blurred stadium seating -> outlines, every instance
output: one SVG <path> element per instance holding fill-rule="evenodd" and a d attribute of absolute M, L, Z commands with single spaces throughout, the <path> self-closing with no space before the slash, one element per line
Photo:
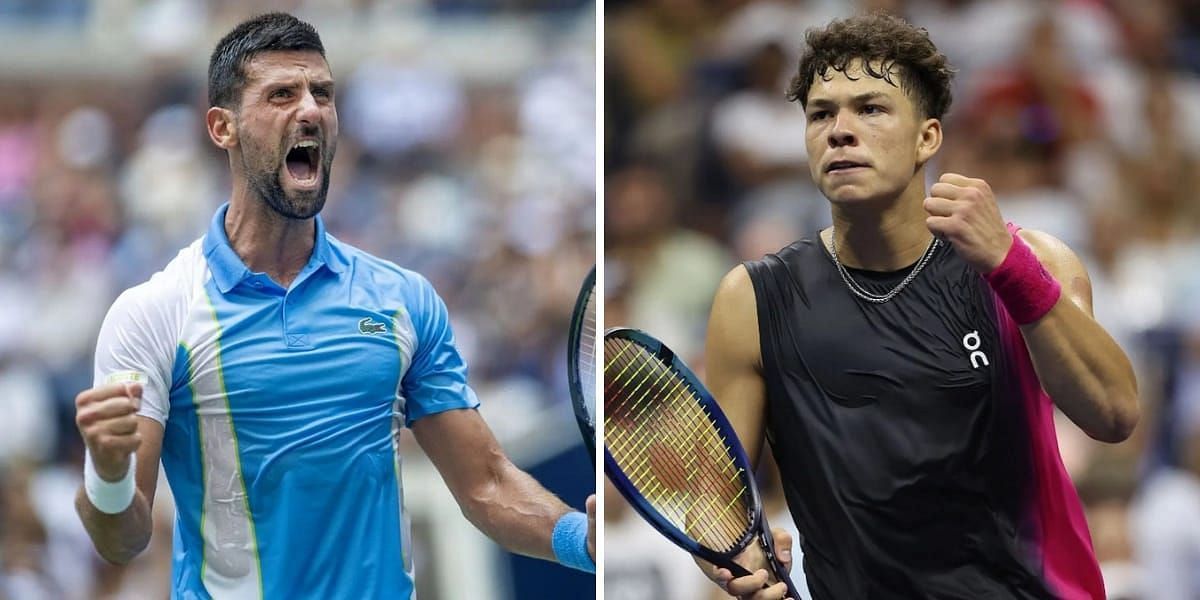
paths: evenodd
<path fill-rule="evenodd" d="M 783 91 L 796 65 L 806 29 L 858 10 L 885 9 L 923 26 L 959 71 L 944 144 L 932 173 L 954 171 L 986 179 L 995 190 L 1006 219 L 1062 237 L 1082 256 L 1093 282 L 1096 316 L 1131 355 L 1138 373 L 1144 413 L 1133 440 L 1112 447 L 1093 442 L 1063 418 L 1058 427 L 1063 457 L 1084 501 L 1111 599 L 1173 600 L 1200 598 L 1200 526 L 1200 482 L 1200 270 L 1200 33 L 1200 5 L 1194 0 L 738 0 L 619 0 L 605 2 L 605 210 L 606 324 L 646 327 L 700 366 L 709 300 L 720 276 L 741 260 L 755 259 L 827 225 L 830 211 L 806 172 L 803 113 L 785 101 Z M 615 600 L 695 598 L 689 579 L 700 576 L 652 557 L 605 572 Z M 630 512 L 610 509 L 606 548 L 615 556 L 624 541 L 646 538 L 630 531 Z"/>
<path fill-rule="evenodd" d="M 513 457 L 578 508 L 594 484 L 571 417 L 565 379 L 565 333 L 578 284 L 595 259 L 595 3 L 589 0 L 333 0 L 236 2 L 231 0 L 0 0 L 0 258 L 0 599 L 164 598 L 169 584 L 172 513 L 169 495 L 161 491 L 153 546 L 126 569 L 107 566 L 95 555 L 72 509 L 83 449 L 73 422 L 75 393 L 90 386 L 95 335 L 108 306 L 120 291 L 144 280 L 205 230 L 211 212 L 228 197 L 228 165 L 203 132 L 207 59 L 217 39 L 245 16 L 285 9 L 314 24 L 323 37 L 338 87 L 341 134 L 325 218 L 334 236 L 429 276 L 447 303 L 485 415 Z M 464 520 L 429 463 L 409 438 L 404 485 L 417 539 L 418 589 L 422 598 L 533 598 L 590 597 L 594 578 L 503 554 Z M 558 586 L 550 596 L 532 586 L 531 582 Z"/>

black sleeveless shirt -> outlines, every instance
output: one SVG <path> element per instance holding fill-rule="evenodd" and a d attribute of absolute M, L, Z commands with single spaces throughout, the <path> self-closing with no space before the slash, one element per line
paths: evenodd
<path fill-rule="evenodd" d="M 1103 598 L 1103 588 L 1079 502 L 1059 459 L 1049 399 L 1041 392 L 1018 329 L 985 282 L 944 242 L 913 281 L 888 303 L 873 304 L 854 297 L 840 277 L 829 253 L 819 241 L 802 240 L 758 261 L 745 263 L 755 290 L 767 399 L 767 438 L 778 464 L 789 508 L 801 534 L 805 571 L 814 599 L 936 598 L 989 599 Z M 913 267 L 889 274 L 850 269 L 855 282 L 878 295 L 892 289 Z"/>

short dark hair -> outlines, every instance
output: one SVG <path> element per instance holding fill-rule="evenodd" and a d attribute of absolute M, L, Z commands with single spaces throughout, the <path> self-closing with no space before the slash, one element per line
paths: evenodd
<path fill-rule="evenodd" d="M 806 107 L 809 91 L 816 75 L 826 79 L 830 69 L 844 73 L 854 59 L 861 59 L 863 71 L 894 85 L 891 73 L 893 67 L 899 67 L 900 88 L 908 94 L 926 118 L 942 119 L 952 102 L 951 83 L 954 71 L 948 63 L 947 57 L 939 52 L 924 28 L 918 28 L 899 18 L 882 13 L 872 13 L 833 21 L 823 29 L 809 29 L 806 34 L 806 48 L 800 60 L 798 72 L 790 84 L 787 98 Z"/>
<path fill-rule="evenodd" d="M 221 39 L 211 55 L 208 73 L 208 94 L 210 106 L 231 107 L 240 100 L 241 92 L 245 82 L 245 65 L 257 54 L 269 51 L 314 51 L 325 57 L 324 47 L 316 30 L 309 24 L 285 13 L 276 12 L 261 15 L 241 23 Z"/>

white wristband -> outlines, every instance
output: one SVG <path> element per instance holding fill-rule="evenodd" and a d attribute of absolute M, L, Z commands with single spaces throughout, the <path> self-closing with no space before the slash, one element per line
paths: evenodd
<path fill-rule="evenodd" d="M 108 514 L 117 514 L 123 512 L 131 505 L 136 489 L 134 478 L 136 470 L 136 453 L 131 453 L 129 469 L 122 479 L 116 482 L 110 482 L 103 479 L 95 469 L 90 452 L 85 452 L 84 485 L 86 494 L 90 502 L 101 512 Z"/>

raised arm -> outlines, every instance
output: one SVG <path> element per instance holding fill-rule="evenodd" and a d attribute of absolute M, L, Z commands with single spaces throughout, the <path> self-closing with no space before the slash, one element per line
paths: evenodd
<path fill-rule="evenodd" d="M 76 423 L 91 457 L 92 473 L 85 474 L 85 480 L 93 477 L 91 486 L 86 482 L 78 491 L 75 505 L 81 520 L 101 558 L 120 565 L 128 562 L 148 546 L 152 530 L 151 512 L 157 483 L 163 428 L 156 420 L 136 415 L 140 405 L 142 389 L 140 384 L 113 383 L 80 392 L 76 399 Z M 111 499 L 121 495 L 120 484 L 130 470 L 132 455 L 136 452 L 136 470 L 132 475 L 134 486 L 133 498 L 124 509 L 114 512 L 118 507 L 110 505 Z M 88 487 L 97 495 L 97 499 L 89 498 Z M 97 503 L 106 509 L 97 508 Z"/>
<path fill-rule="evenodd" d="M 1063 243 L 1050 235 L 1036 231 L 1022 230 L 1018 235 L 1027 243 L 1046 269 L 1062 286 L 1062 295 L 1052 309 L 1041 319 L 1020 327 L 1042 387 L 1065 415 L 1090 436 L 1098 440 L 1114 443 L 1129 438 L 1140 417 L 1135 376 L 1129 359 L 1109 334 L 1093 317 L 1091 283 L 1085 268 L 1073 251 Z"/>
<path fill-rule="evenodd" d="M 987 279 L 1019 325 L 1042 387 L 1065 414 L 1088 435 L 1098 440 L 1115 443 L 1128 438 L 1137 422 L 1139 413 L 1135 378 L 1128 358 L 1108 333 L 1092 317 L 1090 280 L 1079 258 L 1062 242 L 1042 232 L 1023 230 L 1015 236 L 1006 228 L 990 186 L 984 181 L 947 172 L 932 186 L 923 206 L 931 214 L 925 221 L 931 232 L 949 241 L 968 264 Z M 1043 267 L 1062 288 L 1055 301 L 1054 283 L 1039 272 Z"/>
<path fill-rule="evenodd" d="M 557 560 L 553 538 L 556 527 L 564 516 L 574 511 L 530 476 L 510 462 L 487 425 L 475 409 L 457 409 L 426 416 L 411 424 L 415 437 L 440 473 L 467 519 L 489 537 L 512 552 L 547 560 Z M 595 558 L 595 496 L 587 501 L 587 552 L 593 563 Z"/>

